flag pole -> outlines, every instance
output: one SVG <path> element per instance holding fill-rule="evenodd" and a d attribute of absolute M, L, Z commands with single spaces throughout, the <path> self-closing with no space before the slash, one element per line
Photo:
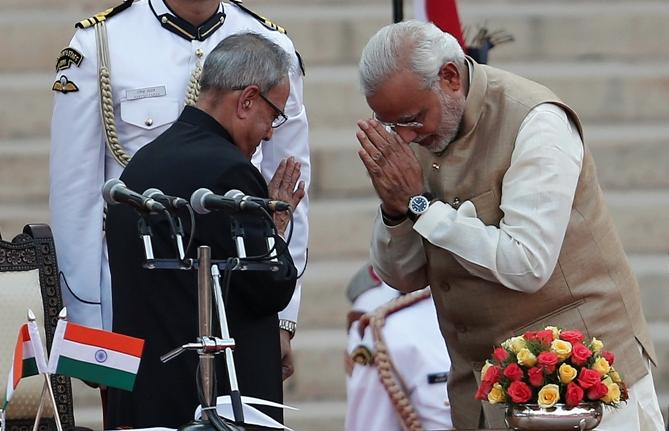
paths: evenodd
<path fill-rule="evenodd" d="M 45 381 L 40 398 L 40 402 L 35 421 L 33 431 L 37 431 L 41 417 L 44 404 L 44 394 L 45 390 L 48 391 L 49 396 L 53 409 L 53 417 L 58 431 L 63 431 L 59 416 L 57 405 L 54 396 L 48 372 L 44 373 L 43 374 Z M 32 310 L 28 309 L 27 316 L 29 322 L 33 323 L 36 321 L 36 317 Z M 66 308 L 63 308 L 59 314 L 58 319 L 66 319 L 67 315 Z M 43 349 L 41 342 L 38 348 Z"/>
<path fill-rule="evenodd" d="M 58 431 L 63 431 L 59 416 L 58 409 L 55 399 L 50 379 L 48 374 L 44 374 L 46 387 L 53 407 L 53 415 L 56 426 Z"/>
<path fill-rule="evenodd" d="M 44 399 L 45 393 L 47 390 L 46 385 L 46 381 L 43 386 L 42 391 L 40 397 L 40 401 L 36 415 L 33 428 L 33 431 L 37 431 L 38 429 L 42 414 L 43 407 L 44 403 Z"/>
<path fill-rule="evenodd" d="M 393 0 L 393 23 L 397 23 L 403 21 L 403 0 Z"/>

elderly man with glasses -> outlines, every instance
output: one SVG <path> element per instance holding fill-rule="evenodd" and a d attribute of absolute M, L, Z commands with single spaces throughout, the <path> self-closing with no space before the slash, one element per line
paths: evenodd
<path fill-rule="evenodd" d="M 273 131 L 287 120 L 283 110 L 290 92 L 289 77 L 290 59 L 283 49 L 258 34 L 244 33 L 225 38 L 208 56 L 203 67 L 200 97 L 195 107 L 187 106 L 174 124 L 156 139 L 138 150 L 120 177 L 131 189 L 141 191 L 155 186 L 168 195 L 189 198 L 195 190 L 204 187 L 222 195 L 234 188 L 248 195 L 287 201 L 296 207 L 304 195 L 303 183 L 298 184 L 301 165 L 292 158 L 282 161 L 269 185 L 250 161 L 260 141 L 272 138 Z M 143 248 L 137 233 L 138 215 L 130 208 L 115 206 L 110 208 L 107 220 L 107 233 L 114 308 L 113 331 L 146 339 L 145 349 L 133 392 L 109 389 L 105 429 L 120 428 L 177 427 L 192 419 L 198 400 L 195 379 L 197 356 L 185 353 L 163 365 L 158 357 L 179 346 L 197 338 L 197 274 L 192 271 L 147 270 L 142 268 Z M 277 272 L 235 272 L 225 296 L 230 335 L 237 341 L 234 355 L 241 394 L 278 402 L 282 402 L 282 373 L 278 313 L 289 303 L 295 287 L 297 272 L 282 237 L 289 220 L 276 214 L 274 219 L 279 235 L 275 238 L 281 270 Z M 212 260 L 237 256 L 227 213 L 213 212 L 195 217 L 196 229 L 188 257 L 194 257 L 198 245 L 210 245 Z M 259 215 L 252 213 L 237 218 L 244 230 L 247 256 L 257 256 L 267 252 L 266 225 Z M 151 216 L 156 257 L 174 256 L 169 225 L 165 217 Z M 217 357 L 218 394 L 228 392 L 224 357 Z M 280 409 L 267 409 L 266 413 L 281 421 Z"/>
<path fill-rule="evenodd" d="M 628 384 L 630 398 L 622 408 L 606 411 L 598 430 L 663 430 L 662 420 L 649 367 L 657 359 L 641 306 L 639 290 L 603 198 L 590 149 L 584 144 L 581 125 L 576 113 L 545 86 L 495 68 L 481 65 L 465 55 L 455 39 L 432 25 L 410 21 L 385 27 L 370 39 L 361 56 L 360 74 L 365 96 L 377 119 L 359 121 L 360 156 L 382 202 L 372 238 L 372 263 L 384 282 L 406 292 L 430 285 L 453 366 L 447 383 L 454 427 L 461 429 L 504 426 L 499 410 L 489 409 L 474 398 L 478 374 L 492 347 L 509 337 L 550 325 L 580 330 L 588 336 L 601 338 L 616 357 L 615 366 Z"/>

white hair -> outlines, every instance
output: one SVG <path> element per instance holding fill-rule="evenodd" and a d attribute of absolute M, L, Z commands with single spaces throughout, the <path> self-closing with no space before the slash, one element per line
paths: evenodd
<path fill-rule="evenodd" d="M 373 95 L 381 83 L 393 74 L 408 68 L 422 79 L 425 88 L 431 88 L 437 80 L 441 66 L 450 62 L 454 63 L 461 73 L 466 70 L 464 66 L 465 54 L 455 38 L 451 35 L 442 31 L 432 23 L 426 23 L 414 20 L 388 25 L 380 29 L 369 41 L 363 51 L 359 65 L 361 85 L 366 96 Z"/>
<path fill-rule="evenodd" d="M 285 50 L 263 36 L 252 32 L 231 35 L 219 42 L 207 57 L 204 63 L 200 80 L 201 92 L 205 92 L 211 89 L 220 90 L 239 90 L 251 85 L 258 85 L 261 92 L 269 91 L 288 77 L 291 59 Z"/>

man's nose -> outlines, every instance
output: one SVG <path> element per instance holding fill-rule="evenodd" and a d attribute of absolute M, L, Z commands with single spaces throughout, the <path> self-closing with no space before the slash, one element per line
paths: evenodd
<path fill-rule="evenodd" d="M 272 137 L 274 129 L 275 128 L 270 127 L 267 133 L 263 139 L 265 141 L 269 141 Z"/>

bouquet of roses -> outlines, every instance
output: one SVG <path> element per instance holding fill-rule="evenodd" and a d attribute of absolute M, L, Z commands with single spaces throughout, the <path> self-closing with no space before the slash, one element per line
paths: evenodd
<path fill-rule="evenodd" d="M 477 400 L 486 400 L 493 404 L 512 404 L 535 403 L 544 408 L 552 407 L 559 402 L 571 407 L 575 406 L 582 402 L 599 401 L 615 407 L 622 401 L 627 400 L 627 390 L 619 374 L 613 367 L 615 360 L 614 354 L 603 350 L 603 343 L 594 337 L 587 343 L 583 334 L 576 330 L 561 330 L 550 325 L 541 331 L 531 331 L 504 341 L 500 347 L 495 348 L 491 360 L 487 360 L 481 371 L 482 382 L 475 395 Z"/>

